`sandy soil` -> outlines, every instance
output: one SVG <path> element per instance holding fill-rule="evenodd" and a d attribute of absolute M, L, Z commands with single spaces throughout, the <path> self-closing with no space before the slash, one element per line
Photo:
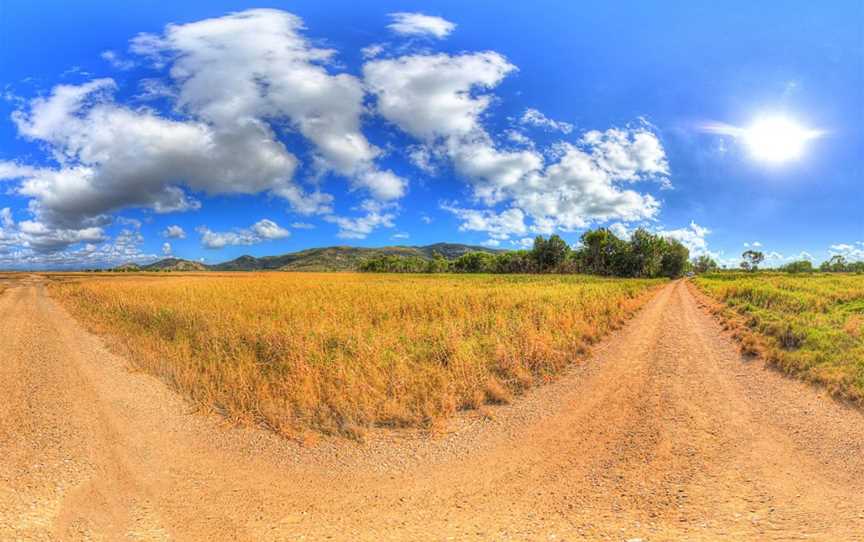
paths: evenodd
<path fill-rule="evenodd" d="M 412 433 L 374 432 L 363 445 L 333 438 L 305 447 L 258 429 L 230 427 L 211 414 L 197 412 L 153 377 L 132 370 L 99 339 L 87 333 L 46 295 L 41 277 L 18 277 L 0 298 L 0 540 L 682 540 L 864 540 L 864 416 L 813 388 L 743 359 L 682 281 L 666 286 L 627 326 L 598 347 L 594 356 L 552 384 L 535 389 L 512 405 L 456 417 L 445 431 L 432 437 Z"/>

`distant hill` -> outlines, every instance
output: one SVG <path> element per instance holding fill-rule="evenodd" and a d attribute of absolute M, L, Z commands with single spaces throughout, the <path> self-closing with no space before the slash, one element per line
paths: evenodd
<path fill-rule="evenodd" d="M 496 251 L 483 247 L 459 244 L 440 243 L 426 246 L 395 246 L 374 248 L 339 246 L 309 249 L 277 256 L 270 256 L 258 258 L 250 256 L 242 256 L 234 260 L 210 266 L 212 270 L 228 271 L 278 270 L 293 271 L 348 271 L 357 269 L 360 263 L 369 259 L 389 255 L 418 257 L 431 260 L 437 253 L 448 259 L 454 259 L 468 252 L 479 251 L 492 253 Z"/>
<path fill-rule="evenodd" d="M 146 271 L 180 271 L 184 272 L 195 271 L 204 271 L 208 270 L 208 266 L 199 262 L 192 261 L 178 258 L 166 258 L 148 265 L 142 266 L 142 269 Z"/>
<path fill-rule="evenodd" d="M 115 268 L 116 271 L 246 271 L 281 270 L 288 271 L 347 271 L 356 270 L 361 262 L 373 258 L 390 255 L 401 256 L 410 256 L 431 259 L 437 254 L 448 259 L 454 259 L 468 252 L 481 252 L 494 253 L 499 251 L 485 247 L 451 243 L 437 243 L 424 246 L 394 246 L 374 248 L 339 246 L 309 249 L 297 252 L 274 256 L 256 257 L 245 255 L 230 261 L 212 265 L 206 265 L 198 262 L 176 258 L 167 258 L 147 265 L 127 264 Z"/>

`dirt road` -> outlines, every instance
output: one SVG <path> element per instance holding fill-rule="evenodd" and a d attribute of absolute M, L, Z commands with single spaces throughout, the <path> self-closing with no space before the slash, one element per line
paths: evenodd
<path fill-rule="evenodd" d="M 152 377 L 129 370 L 123 360 L 109 353 L 100 339 L 86 333 L 47 296 L 40 278 L 20 278 L 0 298 L 0 539 L 5 540 L 604 540 L 864 540 L 864 417 L 807 386 L 742 359 L 681 281 L 667 286 L 622 330 L 598 347 L 596 354 L 556 383 L 536 389 L 513 405 L 494 409 L 491 421 L 474 413 L 458 417 L 448 432 L 432 438 L 386 432 L 371 435 L 366 445 L 326 440 L 306 448 L 259 430 L 227 427 L 213 415 L 197 413 Z"/>

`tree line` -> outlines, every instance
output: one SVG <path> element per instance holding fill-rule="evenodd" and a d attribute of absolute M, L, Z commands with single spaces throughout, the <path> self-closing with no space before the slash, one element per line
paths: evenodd
<path fill-rule="evenodd" d="M 864 273 L 864 261 L 848 261 L 843 255 L 834 255 L 828 260 L 821 263 L 818 268 L 809 260 L 804 259 L 788 262 L 774 270 L 790 273 L 811 273 L 815 272 L 834 273 L 840 272 L 853 273 Z M 762 251 L 748 250 L 742 254 L 742 260 L 739 266 L 742 270 L 750 272 L 758 271 L 761 263 L 766 259 Z M 713 259 L 706 255 L 701 255 L 693 261 L 693 271 L 697 273 L 704 273 L 717 271 L 721 269 Z"/>
<path fill-rule="evenodd" d="M 679 241 L 651 233 L 644 229 L 636 229 L 629 240 L 620 239 L 607 228 L 586 231 L 581 237 L 577 248 L 571 248 L 558 234 L 548 237 L 536 236 L 531 250 L 504 251 L 495 253 L 479 252 L 469 252 L 450 261 L 437 254 L 432 260 L 416 257 L 391 255 L 373 258 L 360 263 L 359 270 L 366 272 L 438 273 L 579 273 L 621 277 L 679 277 L 690 270 L 689 250 Z"/>

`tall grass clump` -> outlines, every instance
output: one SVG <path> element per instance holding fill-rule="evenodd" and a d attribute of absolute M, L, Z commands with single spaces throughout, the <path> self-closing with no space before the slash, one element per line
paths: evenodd
<path fill-rule="evenodd" d="M 159 277 L 121 276 L 54 282 L 51 294 L 92 329 L 114 336 L 137 366 L 160 377 L 181 393 L 234 419 L 262 424 L 287 435 L 310 428 L 327 433 L 350 433 L 371 426 L 427 427 L 457 410 L 505 402 L 525 388 L 554 377 L 569 363 L 585 354 L 589 346 L 625 320 L 646 298 L 646 293 L 662 281 L 635 279 L 622 280 L 574 276 L 461 276 L 277 273 Z"/>
<path fill-rule="evenodd" d="M 836 395 L 858 402 L 864 402 L 864 276 L 849 274 L 818 274 L 794 275 L 775 273 L 741 274 L 737 272 L 704 275 L 695 280 L 701 290 L 725 304 L 727 318 L 737 319 L 747 331 L 741 335 L 742 343 L 749 353 L 761 353 L 771 363 L 788 373 L 824 384 Z"/>

